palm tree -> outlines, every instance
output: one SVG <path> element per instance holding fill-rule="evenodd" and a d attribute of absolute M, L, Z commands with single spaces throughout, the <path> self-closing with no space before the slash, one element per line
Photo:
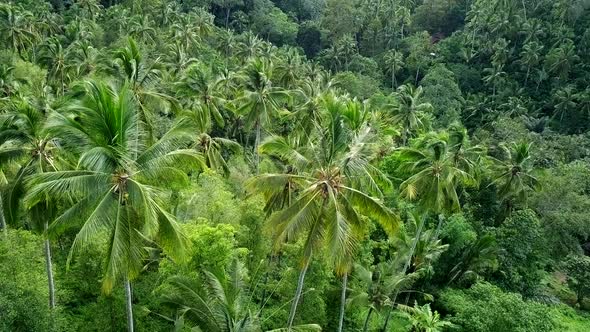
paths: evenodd
<path fill-rule="evenodd" d="M 226 101 L 220 87 L 221 81 L 215 77 L 210 68 L 201 63 L 190 66 L 185 72 L 177 85 L 179 94 L 183 97 L 184 100 L 189 100 L 190 105 L 186 105 L 196 113 L 200 113 L 199 118 L 202 119 L 200 127 L 200 132 L 205 132 L 209 130 L 211 126 L 211 119 L 214 119 L 218 126 L 224 127 L 224 120 L 220 110 Z"/>
<path fill-rule="evenodd" d="M 237 43 L 236 37 L 233 31 L 229 29 L 224 29 L 219 31 L 215 34 L 216 36 L 216 46 L 218 50 L 226 57 L 226 63 L 229 61 L 234 52 L 237 47 L 238 41 Z"/>
<path fill-rule="evenodd" d="M 15 68 L 12 66 L 5 64 L 0 64 L 0 98 L 9 97 L 13 95 L 14 93 L 18 93 L 18 89 L 19 83 L 14 77 L 13 73 Z"/>
<path fill-rule="evenodd" d="M 47 64 L 50 72 L 53 79 L 59 82 L 57 91 L 59 91 L 63 96 L 65 85 L 67 62 L 68 62 L 66 58 L 67 54 L 63 48 L 59 40 L 55 37 L 48 40 L 42 47 L 40 54 L 40 60 Z"/>
<path fill-rule="evenodd" d="M 103 58 L 101 58 L 99 50 L 92 46 L 88 41 L 82 40 L 76 40 L 66 50 L 68 61 L 66 64 L 67 70 L 74 78 L 80 78 L 92 74 L 99 69 L 103 68 Z"/>
<path fill-rule="evenodd" d="M 363 326 L 363 332 L 368 331 L 370 320 L 373 313 L 379 313 L 395 304 L 393 298 L 402 288 L 406 287 L 412 282 L 415 277 L 415 273 L 406 274 L 402 268 L 405 264 L 405 255 L 398 255 L 394 260 L 381 263 L 375 266 L 370 270 L 360 265 L 356 264 L 354 270 L 354 276 L 357 281 L 361 282 L 363 288 L 351 290 L 351 294 L 347 302 L 350 305 L 359 305 L 368 307 L 367 314 Z"/>
<path fill-rule="evenodd" d="M 537 18 L 531 18 L 527 20 L 522 24 L 522 30 L 519 32 L 525 36 L 524 43 L 528 43 L 532 40 L 542 40 L 548 30 L 543 26 L 544 22 Z"/>
<path fill-rule="evenodd" d="M 101 9 L 100 1 L 98 0 L 76 0 L 75 6 L 83 13 L 84 13 L 87 18 L 94 20 L 95 17 Z"/>
<path fill-rule="evenodd" d="M 226 138 L 218 137 L 211 137 L 207 132 L 208 128 L 202 126 L 203 121 L 200 116 L 202 114 L 188 111 L 180 114 L 179 119 L 175 127 L 190 132 L 194 142 L 191 147 L 200 153 L 203 157 L 205 165 L 211 169 L 220 170 L 227 176 L 229 173 L 229 169 L 222 151 L 225 149 L 235 153 L 241 151 L 241 146 L 236 142 Z"/>
<path fill-rule="evenodd" d="M 504 65 L 494 66 L 490 68 L 486 68 L 482 71 L 487 75 L 483 77 L 484 84 L 492 86 L 492 96 L 496 96 L 497 88 L 502 85 L 507 74 L 503 71 Z"/>
<path fill-rule="evenodd" d="M 229 168 L 222 154 L 222 149 L 225 148 L 233 152 L 238 152 L 241 147 L 237 142 L 221 137 L 212 137 L 205 133 L 200 134 L 196 143 L 196 147 L 199 152 L 203 154 L 206 166 L 212 169 L 220 170 L 221 169 L 226 176 L 229 174 Z"/>
<path fill-rule="evenodd" d="M 323 122 L 317 124 L 310 143 L 300 147 L 292 147 L 282 137 L 269 137 L 259 148 L 260 152 L 278 157 L 294 168 L 296 172 L 284 174 L 266 174 L 255 177 L 248 186 L 262 194 L 268 204 L 273 204 L 276 197 L 285 190 L 285 184 L 292 183 L 295 187 L 296 194 L 292 203 L 271 217 L 268 224 L 274 235 L 276 244 L 295 239 L 302 235 L 306 236 L 297 288 L 288 321 L 288 327 L 292 327 L 306 272 L 314 252 L 324 246 L 336 268 L 336 272 L 343 277 L 343 284 L 346 283 L 349 266 L 347 262 L 353 257 L 357 242 L 357 235 L 363 227 L 361 214 L 373 217 L 380 222 L 389 233 L 395 232 L 398 221 L 391 211 L 384 207 L 378 199 L 381 195 L 379 184 L 387 184 L 388 181 L 379 170 L 370 163 L 369 143 L 372 136 L 371 127 L 365 126 L 356 134 L 346 126 L 343 117 L 344 102 L 333 96 L 326 96 L 323 104 L 326 114 Z"/>
<path fill-rule="evenodd" d="M 262 127 L 267 124 L 274 118 L 282 103 L 291 97 L 289 94 L 281 88 L 274 86 L 271 80 L 272 74 L 272 64 L 256 58 L 246 69 L 246 80 L 244 86 L 243 94 L 235 101 L 238 105 L 237 113 L 245 116 L 245 121 L 247 125 L 255 129 L 255 141 L 254 145 L 255 165 L 256 172 L 258 172 L 259 159 L 258 148 L 260 144 L 261 134 Z"/>
<path fill-rule="evenodd" d="M 478 184 L 481 177 L 481 173 L 484 168 L 483 162 L 486 151 L 481 145 L 472 145 L 469 138 L 466 128 L 456 123 L 452 123 L 448 131 L 449 133 L 448 139 L 449 151 L 450 152 L 453 164 L 458 168 L 464 171 L 470 175 L 476 184 Z"/>
<path fill-rule="evenodd" d="M 168 50 L 167 57 L 165 62 L 168 69 L 174 77 L 182 72 L 191 65 L 199 61 L 195 58 L 190 56 L 184 48 L 177 42 L 174 43 L 168 46 Z"/>
<path fill-rule="evenodd" d="M 477 276 L 481 272 L 489 269 L 493 270 L 497 268 L 498 264 L 497 256 L 498 250 L 495 237 L 491 235 L 484 235 L 479 238 L 464 251 L 458 263 L 454 265 L 449 274 L 449 278 L 448 285 L 466 276 L 471 275 Z"/>
<path fill-rule="evenodd" d="M 520 54 L 521 59 L 520 62 L 522 65 L 526 67 L 526 74 L 525 79 L 524 86 L 527 86 L 531 68 L 538 65 L 541 59 L 541 51 L 543 50 L 543 46 L 539 43 L 535 41 L 531 41 L 524 45 L 522 50 Z"/>
<path fill-rule="evenodd" d="M 532 175 L 533 169 L 530 151 L 532 143 L 523 143 L 512 143 L 509 147 L 505 145 L 500 146 L 504 153 L 505 157 L 503 160 L 492 158 L 494 175 L 494 181 L 489 185 L 496 185 L 498 188 L 499 195 L 508 206 L 508 212 L 511 211 L 513 201 L 526 202 L 529 190 L 538 189 L 539 183 L 536 177 Z"/>
<path fill-rule="evenodd" d="M 129 36 L 141 42 L 150 44 L 148 43 L 154 44 L 157 35 L 156 30 L 152 27 L 155 25 L 153 21 L 148 16 L 142 15 L 135 15 L 129 19 L 127 29 Z"/>
<path fill-rule="evenodd" d="M 555 100 L 553 119 L 556 119 L 559 115 L 559 123 L 564 126 L 563 119 L 565 115 L 571 112 L 577 108 L 577 94 L 575 90 L 575 86 L 571 85 L 567 85 L 564 87 L 559 88 L 555 94 L 554 100 Z"/>
<path fill-rule="evenodd" d="M 237 56 L 241 58 L 243 62 L 249 61 L 258 55 L 262 50 L 263 46 L 263 40 L 258 37 L 251 32 L 247 32 L 247 33 L 241 36 L 245 39 L 238 44 Z"/>
<path fill-rule="evenodd" d="M 148 107 L 149 100 L 163 100 L 167 102 L 174 108 L 178 108 L 177 101 L 173 98 L 163 93 L 156 91 L 154 84 L 156 80 L 160 78 L 161 74 L 161 65 L 159 57 L 150 64 L 144 59 L 141 51 L 133 38 L 129 38 L 127 46 L 116 51 L 114 55 L 115 59 L 114 66 L 119 75 L 123 81 L 127 82 L 139 107 L 140 113 L 140 119 L 144 124 L 151 140 L 153 126 L 152 115 Z"/>
<path fill-rule="evenodd" d="M 202 166 L 202 158 L 192 150 L 176 150 L 187 143 L 180 131 L 169 132 L 153 145 L 145 144 L 146 133 L 139 130 L 140 112 L 134 102 L 130 87 L 124 85 L 120 90 L 101 82 L 86 82 L 83 99 L 59 113 L 53 113 L 47 122 L 48 131 L 58 137 L 63 148 L 78 156 L 78 169 L 39 174 L 31 178 L 32 188 L 24 199 L 31 207 L 47 196 L 74 203 L 54 221 L 50 229 L 55 232 L 62 230 L 71 222 L 81 222 L 81 227 L 73 242 L 68 261 L 83 246 L 98 239 L 107 242 L 105 273 L 101 287 L 106 294 L 110 293 L 116 281 L 123 279 L 127 303 L 127 318 L 129 331 L 133 331 L 133 322 L 131 282 L 141 272 L 149 241 L 156 241 L 171 258 L 181 258 L 183 254 L 184 240 L 172 215 L 165 210 L 160 185 L 164 182 L 178 182 L 187 181 L 185 172 L 180 170 L 181 165 Z"/>
<path fill-rule="evenodd" d="M 227 271 L 218 271 L 214 272 L 204 271 L 201 280 L 197 280 L 183 276 L 175 276 L 169 279 L 163 288 L 162 303 L 176 310 L 177 320 L 181 317 L 183 322 L 187 322 L 193 327 L 198 327 L 201 331 L 216 332 L 246 332 L 253 331 L 257 326 L 257 317 L 248 310 L 247 295 L 245 291 L 245 268 L 239 260 L 234 258 Z"/>
<path fill-rule="evenodd" d="M 392 90 L 396 88 L 397 84 L 395 75 L 402 69 L 404 63 L 403 60 L 403 54 L 395 50 L 389 50 L 385 55 L 383 59 L 387 67 L 387 71 L 389 71 L 391 75 Z"/>
<path fill-rule="evenodd" d="M 421 96 L 423 91 L 422 87 L 414 88 L 412 85 L 409 84 L 400 86 L 394 96 L 396 97 L 396 102 L 386 106 L 394 112 L 394 122 L 399 123 L 402 127 L 402 145 L 406 145 L 410 136 L 424 126 L 422 119 L 423 113 L 431 112 L 433 108 L 431 104 L 421 102 Z"/>
<path fill-rule="evenodd" d="M 279 62 L 277 66 L 278 78 L 280 83 L 285 87 L 293 88 L 296 82 L 298 81 L 301 74 L 302 64 L 302 59 L 299 53 L 294 48 L 289 48 L 284 57 L 279 57 Z"/>
<path fill-rule="evenodd" d="M 398 296 L 403 286 L 407 286 L 413 282 L 419 277 L 433 274 L 432 265 L 438 258 L 448 247 L 448 245 L 442 245 L 440 239 L 438 239 L 438 234 L 442 220 L 440 217 L 439 222 L 435 233 L 431 230 L 423 231 L 427 218 L 425 214 L 420 215 L 414 212 L 408 216 L 407 228 L 408 232 L 399 232 L 396 238 L 398 260 L 404 261 L 402 270 L 395 273 L 407 284 L 394 288 L 393 294 L 390 294 L 391 302 L 382 330 L 387 332 L 387 327 L 390 319 Z M 409 292 L 406 301 L 409 299 Z"/>
<path fill-rule="evenodd" d="M 573 41 L 569 39 L 565 39 L 560 46 L 554 48 L 549 51 L 545 58 L 545 67 L 547 68 L 547 72 L 557 74 L 561 80 L 566 80 L 573 66 L 580 58 L 576 53 L 575 45 Z"/>
<path fill-rule="evenodd" d="M 27 176 L 57 170 L 54 153 L 56 148 L 52 137 L 42 129 L 45 121 L 45 115 L 38 109 L 34 107 L 24 100 L 15 99 L 10 101 L 7 112 L 0 116 L 0 162 L 18 161 L 20 165 L 13 179 L 5 184 L 1 191 L 1 199 L 3 229 L 6 229 L 6 223 L 14 225 L 19 222 L 19 214 L 23 197 L 26 193 L 25 180 Z M 42 232 L 45 236 L 44 245 L 49 294 L 49 305 L 52 310 L 55 305 L 55 292 L 51 254 L 50 240 L 47 231 L 52 215 L 54 202 L 47 195 L 40 198 L 38 204 L 30 206 L 29 213 L 33 228 Z"/>
<path fill-rule="evenodd" d="M 458 189 L 461 185 L 473 183 L 474 177 L 465 170 L 460 168 L 462 164 L 456 163 L 456 156 L 450 152 L 448 141 L 443 137 L 435 137 L 427 140 L 421 148 L 402 148 L 399 152 L 400 165 L 398 171 L 405 179 L 400 185 L 401 195 L 410 200 L 418 200 L 418 204 L 423 210 L 433 212 L 437 214 L 456 211 L 460 210 Z"/>
<path fill-rule="evenodd" d="M 162 294 L 161 298 L 164 305 L 176 310 L 176 315 L 175 319 L 165 318 L 175 323 L 175 330 L 181 330 L 185 325 L 189 325 L 193 330 L 213 332 L 243 332 L 258 331 L 260 327 L 258 316 L 258 312 L 250 312 L 248 305 L 248 295 L 246 291 L 246 271 L 242 263 L 235 258 L 225 271 L 203 271 L 203 275 L 197 279 L 179 275 L 170 278 L 162 288 Z M 312 324 L 297 326 L 295 331 L 321 331 L 319 326 Z M 276 329 L 268 332 L 283 332 L 287 329 Z"/>
<path fill-rule="evenodd" d="M 18 52 L 21 57 L 23 56 L 23 51 L 32 45 L 39 37 L 37 32 L 33 29 L 34 25 L 32 24 L 33 17 L 32 13 L 23 9 L 22 7 L 14 5 L 10 3 L 6 4 L 0 4 L 0 34 L 7 46 Z"/>
<path fill-rule="evenodd" d="M 412 331 L 419 332 L 441 332 L 450 327 L 455 325 L 447 321 L 441 320 L 438 312 L 432 311 L 428 303 L 420 307 L 415 301 L 414 307 L 410 307 L 405 305 L 398 305 L 398 307 L 404 315 L 411 323 Z"/>

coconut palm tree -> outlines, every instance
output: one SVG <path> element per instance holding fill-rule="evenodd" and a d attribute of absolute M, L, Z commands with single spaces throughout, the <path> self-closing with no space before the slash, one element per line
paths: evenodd
<path fill-rule="evenodd" d="M 244 116 L 246 124 L 251 128 L 255 128 L 255 140 L 254 144 L 255 166 L 256 172 L 258 172 L 259 159 L 258 148 L 260 144 L 262 127 L 270 122 L 272 118 L 276 117 L 278 111 L 283 103 L 287 101 L 290 97 L 289 93 L 279 87 L 273 85 L 271 80 L 272 74 L 272 63 L 257 59 L 250 63 L 246 70 L 243 94 L 237 98 L 236 103 L 238 106 L 237 113 Z"/>
<path fill-rule="evenodd" d="M 367 314 L 363 326 L 363 332 L 368 331 L 370 321 L 373 313 L 379 313 L 395 304 L 393 297 L 402 289 L 407 287 L 416 278 L 414 273 L 407 274 L 402 271 L 405 264 L 403 255 L 397 255 L 393 260 L 381 263 L 369 269 L 355 263 L 355 265 L 353 277 L 362 284 L 362 288 L 353 288 L 347 302 L 349 306 L 356 305 L 364 306 L 368 308 Z"/>
<path fill-rule="evenodd" d="M 200 113 L 188 111 L 180 114 L 179 119 L 176 125 L 178 129 L 183 128 L 188 132 L 192 133 L 192 137 L 193 143 L 191 147 L 200 153 L 203 157 L 205 165 L 210 168 L 216 170 L 221 170 L 226 176 L 229 175 L 229 168 L 224 156 L 224 150 L 236 153 L 241 150 L 241 146 L 236 142 L 226 138 L 220 137 L 211 137 L 208 133 L 208 127 L 202 127 L 203 120 Z"/>
<path fill-rule="evenodd" d="M 399 304 L 398 307 L 402 313 L 410 322 L 413 331 L 418 332 L 441 332 L 450 327 L 455 326 L 452 323 L 441 319 L 439 313 L 431 310 L 430 305 L 428 303 L 420 307 L 416 301 L 414 305 L 415 306 L 411 307 Z"/>
<path fill-rule="evenodd" d="M 440 220 L 435 234 L 431 229 L 423 231 L 427 219 L 426 214 L 411 213 L 406 224 L 407 232 L 399 232 L 395 240 L 397 248 L 397 261 L 403 261 L 403 268 L 400 270 L 396 270 L 396 274 L 406 283 L 393 289 L 393 293 L 390 294 L 391 302 L 382 330 L 387 332 L 387 327 L 393 311 L 397 298 L 401 291 L 403 286 L 407 288 L 419 277 L 432 274 L 432 264 L 448 247 L 448 245 L 442 245 L 441 240 L 437 238 L 441 222 Z"/>
<path fill-rule="evenodd" d="M 464 171 L 470 175 L 475 183 L 478 184 L 483 172 L 484 168 L 485 155 L 486 151 L 481 145 L 472 145 L 467 132 L 466 128 L 456 123 L 450 125 L 448 132 L 449 152 L 451 156 L 453 164 L 458 168 Z"/>
<path fill-rule="evenodd" d="M 497 258 L 498 254 L 498 249 L 495 237 L 491 235 L 487 234 L 480 237 L 464 251 L 458 263 L 454 265 L 449 274 L 449 278 L 448 285 L 463 278 L 470 275 L 474 275 L 476 276 L 483 271 L 490 270 L 494 270 L 498 267 L 498 262 Z"/>
<path fill-rule="evenodd" d="M 399 152 L 400 165 L 397 172 L 405 179 L 400 185 L 401 196 L 412 201 L 416 200 L 423 210 L 433 212 L 437 214 L 456 211 L 460 210 L 458 190 L 462 185 L 474 183 L 474 178 L 465 167 L 462 163 L 456 160 L 457 155 L 450 152 L 448 137 L 430 137 L 417 148 L 402 148 Z"/>
<path fill-rule="evenodd" d="M 68 62 L 67 53 L 62 46 L 59 40 L 55 37 L 54 37 L 47 40 L 47 41 L 42 47 L 40 51 L 40 60 L 48 66 L 50 74 L 57 83 L 57 90 L 62 96 L 65 88 L 67 63 Z"/>
<path fill-rule="evenodd" d="M 422 87 L 416 88 L 409 84 L 400 86 L 394 96 L 396 101 L 395 103 L 385 106 L 394 112 L 394 121 L 402 126 L 402 145 L 407 145 L 408 139 L 418 130 L 424 126 L 422 119 L 424 113 L 432 112 L 433 108 L 431 104 L 421 102 L 421 96 L 423 91 Z"/>
<path fill-rule="evenodd" d="M 559 123 L 563 125 L 563 120 L 564 116 L 571 112 L 576 110 L 577 106 L 577 94 L 575 90 L 575 86 L 571 85 L 567 85 L 560 88 L 556 91 L 554 98 L 554 107 L 555 111 L 552 118 L 555 119 L 559 118 Z"/>
<path fill-rule="evenodd" d="M 264 46 L 264 41 L 256 35 L 255 36 L 252 32 L 248 32 L 243 35 L 243 41 L 238 44 L 238 49 L 236 54 L 243 62 L 248 61 L 252 59 L 261 53 Z"/>
<path fill-rule="evenodd" d="M 385 55 L 383 59 L 387 67 L 387 71 L 391 74 L 392 90 L 396 88 L 397 86 L 396 78 L 396 74 L 401 70 L 404 63 L 403 60 L 403 54 L 395 50 L 389 50 Z"/>
<path fill-rule="evenodd" d="M 96 0 L 77 0 L 75 3 L 75 7 L 79 10 L 88 18 L 94 20 L 95 16 L 101 11 L 102 6 L 100 5 L 100 1 Z"/>
<path fill-rule="evenodd" d="M 249 310 L 248 303 L 249 295 L 246 290 L 246 271 L 240 260 L 234 259 L 226 270 L 210 271 L 204 271 L 199 278 L 192 278 L 185 276 L 172 276 L 161 288 L 161 298 L 164 305 L 176 310 L 176 319 L 165 318 L 175 323 L 175 328 L 179 330 L 186 326 L 199 331 L 218 332 L 248 332 L 260 330 L 259 313 Z M 304 332 L 321 331 L 320 327 L 314 324 L 296 326 L 294 330 Z M 276 329 L 268 332 L 285 332 L 287 329 Z"/>
<path fill-rule="evenodd" d="M 57 233 L 73 222 L 82 225 L 74 239 L 68 260 L 84 245 L 98 240 L 106 242 L 105 269 L 102 285 L 103 292 L 110 293 L 116 282 L 123 279 L 127 303 L 127 318 L 129 331 L 133 331 L 133 319 L 131 283 L 141 272 L 147 252 L 145 248 L 156 241 L 171 258 L 182 258 L 184 239 L 172 215 L 164 209 L 161 184 L 165 182 L 187 182 L 186 173 L 179 168 L 183 165 L 194 167 L 204 167 L 202 157 L 192 150 L 181 150 L 176 148 L 187 145 L 186 135 L 179 131 L 172 131 L 153 144 L 147 144 L 147 134 L 140 130 L 140 112 L 128 85 L 119 89 L 102 82 L 86 82 L 82 100 L 74 103 L 62 111 L 53 113 L 47 122 L 48 131 L 58 137 L 62 147 L 78 157 L 76 169 L 35 175 L 30 179 L 31 188 L 24 199 L 31 207 L 47 196 L 72 203 L 52 224 L 50 230 Z"/>
<path fill-rule="evenodd" d="M 144 43 L 151 44 L 155 43 L 157 35 L 156 30 L 152 27 L 156 24 L 150 18 L 149 16 L 141 15 L 135 15 L 129 18 L 127 29 L 128 35 L 137 40 Z"/>
<path fill-rule="evenodd" d="M 39 37 L 38 33 L 34 30 L 33 17 L 32 13 L 23 9 L 22 7 L 14 5 L 10 3 L 0 4 L 0 35 L 7 46 L 17 52 L 22 57 L 24 51 L 34 43 Z"/>
<path fill-rule="evenodd" d="M 483 78 L 484 84 L 492 86 L 492 96 L 496 97 L 497 88 L 503 84 L 507 75 L 504 70 L 504 66 L 502 63 L 501 65 L 490 67 L 492 68 L 485 68 L 483 71 L 484 74 L 486 74 Z"/>
<path fill-rule="evenodd" d="M 285 87 L 293 88 L 295 84 L 299 79 L 301 74 L 302 64 L 302 58 L 298 52 L 298 51 L 292 48 L 289 48 L 283 57 L 279 57 L 279 62 L 277 66 L 278 78 L 280 84 Z"/>
<path fill-rule="evenodd" d="M 310 143 L 300 147 L 292 147 L 281 137 L 269 137 L 259 148 L 261 153 L 278 157 L 294 168 L 295 172 L 284 174 L 266 174 L 255 177 L 249 184 L 250 189 L 262 194 L 268 204 L 272 204 L 279 193 L 284 192 L 286 183 L 292 183 L 296 194 L 291 204 L 271 217 L 267 224 L 273 231 L 276 245 L 288 240 L 293 240 L 303 235 L 305 239 L 298 283 L 287 326 L 292 327 L 306 272 L 314 252 L 325 247 L 331 260 L 335 265 L 337 273 L 343 276 L 343 283 L 346 283 L 349 265 L 345 264 L 354 254 L 357 242 L 357 235 L 363 227 L 361 215 L 371 216 L 380 222 L 389 233 L 395 232 L 398 221 L 394 214 L 380 203 L 381 192 L 379 184 L 387 185 L 388 181 L 379 170 L 370 163 L 370 150 L 371 128 L 366 126 L 356 134 L 346 126 L 343 117 L 344 102 L 333 96 L 326 96 L 323 104 L 325 116 L 322 123 L 317 123 Z"/>
<path fill-rule="evenodd" d="M 522 65 L 526 67 L 526 72 L 524 86 L 527 86 L 531 68 L 538 65 L 541 59 L 541 51 L 543 50 L 543 46 L 539 43 L 535 41 L 531 41 L 524 45 L 522 50 L 520 54 L 521 59 L 519 61 Z"/>
<path fill-rule="evenodd" d="M 87 75 L 91 75 L 96 71 L 104 67 L 104 58 L 101 57 L 100 51 L 93 46 L 86 40 L 75 40 L 66 50 L 68 61 L 66 64 L 67 70 L 74 78 L 80 78 Z"/>
<path fill-rule="evenodd" d="M 183 74 L 177 86 L 178 92 L 183 99 L 189 101 L 187 107 L 193 110 L 193 112 L 200 113 L 199 118 L 201 118 L 200 131 L 205 132 L 209 130 L 211 126 L 211 119 L 214 119 L 216 123 L 219 127 L 223 127 L 225 123 L 221 112 L 222 106 L 226 101 L 220 86 L 222 82 L 213 74 L 212 69 L 202 63 L 198 63 L 189 67 Z"/>
<path fill-rule="evenodd" d="M 545 67 L 548 73 L 558 75 L 561 80 L 567 80 L 570 72 L 575 63 L 579 61 L 580 59 L 576 52 L 576 48 L 574 42 L 570 39 L 565 39 L 559 47 L 555 47 L 549 51 L 545 58 Z"/>
<path fill-rule="evenodd" d="M 6 224 L 16 225 L 20 220 L 20 214 L 23 197 L 27 191 L 25 187 L 25 179 L 29 176 L 57 170 L 55 155 L 56 147 L 52 138 L 43 128 L 45 117 L 42 111 L 35 107 L 25 100 L 21 99 L 12 99 L 7 106 L 7 112 L 0 115 L 0 160 L 3 164 L 11 161 L 18 162 L 19 166 L 15 176 L 1 188 L 1 199 L 3 229 L 6 229 Z M 47 230 L 52 217 L 54 202 L 47 195 L 40 198 L 38 204 L 31 205 L 28 214 L 33 224 L 29 226 L 45 235 L 44 246 L 49 294 L 49 308 L 55 308 L 55 290 L 51 257 L 51 245 Z"/>
<path fill-rule="evenodd" d="M 150 63 L 144 59 L 143 55 L 137 44 L 133 38 L 128 38 L 128 45 L 115 51 L 114 56 L 114 69 L 123 82 L 127 82 L 139 107 L 141 119 L 149 135 L 151 138 L 154 125 L 151 112 L 148 106 L 150 101 L 167 101 L 173 109 L 178 109 L 178 102 L 173 98 L 156 90 L 154 86 L 155 82 L 161 77 L 161 65 L 160 58 L 155 59 Z"/>
<path fill-rule="evenodd" d="M 162 303 L 176 310 L 178 317 L 182 317 L 182 321 L 191 327 L 198 327 L 201 331 L 220 332 L 246 332 L 253 331 L 257 325 L 256 316 L 248 310 L 247 295 L 245 291 L 245 268 L 239 260 L 234 258 L 227 271 L 204 271 L 200 280 L 184 276 L 175 276 L 169 279 L 162 290 Z"/>
<path fill-rule="evenodd" d="M 513 143 L 509 146 L 503 145 L 500 146 L 503 151 L 505 156 L 503 160 L 492 158 L 493 164 L 492 168 L 494 175 L 494 179 L 490 185 L 497 186 L 499 195 L 504 202 L 508 205 L 508 212 L 510 212 L 514 201 L 526 202 L 529 190 L 539 189 L 539 182 L 533 174 L 533 168 L 530 151 L 532 143 L 520 142 L 522 143 Z"/>

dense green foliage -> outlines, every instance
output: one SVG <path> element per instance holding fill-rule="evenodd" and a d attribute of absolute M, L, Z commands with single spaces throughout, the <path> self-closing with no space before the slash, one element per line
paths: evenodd
<path fill-rule="evenodd" d="M 590 14 L 589 0 L 415 0 L 0 0 L 0 331 L 245 331 L 415 331 L 526 332 L 590 330 Z"/>

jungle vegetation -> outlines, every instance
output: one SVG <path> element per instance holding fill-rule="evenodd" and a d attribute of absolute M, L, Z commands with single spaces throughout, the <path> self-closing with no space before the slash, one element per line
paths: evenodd
<path fill-rule="evenodd" d="M 590 0 L 1 0 L 0 11 L 0 331 L 194 331 L 211 332 L 320 331 L 511 332 L 590 331 Z"/>

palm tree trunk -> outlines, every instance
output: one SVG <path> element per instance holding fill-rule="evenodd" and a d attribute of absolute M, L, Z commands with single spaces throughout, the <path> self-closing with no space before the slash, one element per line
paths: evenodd
<path fill-rule="evenodd" d="M 411 247 L 410 254 L 403 268 L 402 273 L 404 275 L 409 267 L 413 255 L 421 234 L 425 221 L 425 217 L 421 216 L 421 220 L 418 228 L 416 232 L 414 240 Z M 392 301 L 392 305 L 389 309 L 387 316 L 382 329 L 383 332 L 387 331 L 387 327 L 393 311 L 393 307 L 395 306 L 395 302 L 399 293 L 399 289 L 395 291 Z"/>
<path fill-rule="evenodd" d="M 339 323 L 338 332 L 342 332 L 345 310 L 346 293 L 347 287 L 348 274 L 346 271 L 343 276 L 342 285 L 341 297 L 340 310 Z"/>
<path fill-rule="evenodd" d="M 128 278 L 126 277 L 124 282 L 126 301 L 126 310 L 127 318 L 128 332 L 133 332 L 134 330 L 133 314 L 132 307 L 132 291 L 130 282 Z"/>
<path fill-rule="evenodd" d="M 255 124 L 256 130 L 255 145 L 254 149 L 255 161 L 255 173 L 258 174 L 259 170 L 259 159 L 260 157 L 258 152 L 258 148 L 260 143 L 261 129 L 260 119 L 258 119 Z"/>
<path fill-rule="evenodd" d="M 2 196 L 0 193 L 0 226 L 1 230 L 4 234 L 4 237 L 6 237 L 8 233 L 7 228 L 6 222 L 4 216 L 4 212 L 2 204 Z"/>
<path fill-rule="evenodd" d="M 439 214 L 438 217 L 438 222 L 437 227 L 435 233 L 435 239 L 438 239 L 438 237 L 440 233 L 442 226 L 442 224 L 444 220 L 444 216 L 441 214 Z"/>
<path fill-rule="evenodd" d="M 530 68 L 531 70 L 530 64 L 527 68 L 527 70 L 524 84 L 525 88 L 527 85 L 530 73 Z"/>
<path fill-rule="evenodd" d="M 370 318 L 373 312 L 373 307 L 370 307 L 365 320 L 363 328 L 363 332 L 367 332 L 368 331 L 368 327 L 370 320 Z"/>
<path fill-rule="evenodd" d="M 45 237 L 44 246 L 45 251 L 46 269 L 48 281 L 49 299 L 49 306 L 52 310 L 55 306 L 55 293 L 54 278 L 52 268 L 51 248 L 49 239 L 47 236 L 48 223 L 46 221 L 44 224 Z"/>
<path fill-rule="evenodd" d="M 298 303 L 301 296 L 305 276 L 310 262 L 311 258 L 307 258 L 305 263 L 300 272 L 298 280 L 298 283 L 295 296 L 292 304 L 288 321 L 288 331 L 291 331 L 296 312 Z"/>
<path fill-rule="evenodd" d="M 229 23 L 230 12 L 231 8 L 228 6 L 226 9 L 226 15 L 225 24 L 225 28 L 228 29 Z"/>

